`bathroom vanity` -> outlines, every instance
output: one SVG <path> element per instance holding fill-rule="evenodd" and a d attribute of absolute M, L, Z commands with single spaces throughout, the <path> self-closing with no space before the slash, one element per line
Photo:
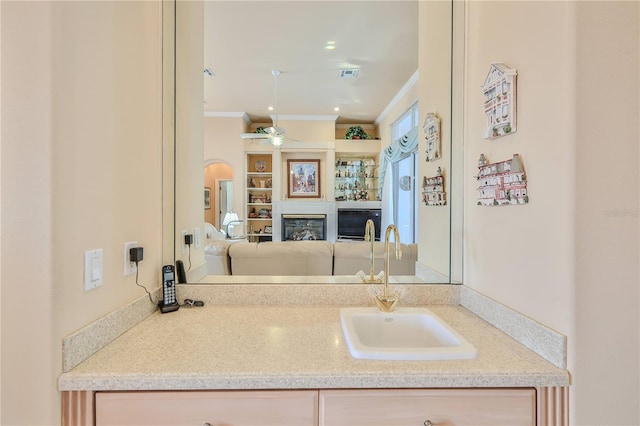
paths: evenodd
<path fill-rule="evenodd" d="M 457 286 L 451 286 L 452 295 L 433 297 L 429 309 L 470 342 L 479 351 L 474 359 L 423 361 L 356 360 L 349 353 L 340 323 L 340 304 L 308 299 L 301 307 L 290 303 L 273 304 L 259 295 L 243 304 L 228 298 L 223 306 L 204 295 L 206 306 L 201 308 L 184 308 L 168 314 L 154 313 L 60 376 L 59 385 L 63 400 L 63 425 L 117 424 L 122 425 L 318 425 L 566 425 L 566 396 L 569 379 L 567 371 L 551 363 L 455 302 Z M 364 305 L 361 286 L 343 300 L 346 305 Z M 197 286 L 188 286 L 187 298 L 198 294 Z M 217 289 L 220 300 L 233 288 Z M 284 301 L 286 293 L 296 298 L 296 289 L 277 295 Z M 75 335 L 74 345 L 81 346 L 82 339 Z M 201 291 L 210 292 L 212 286 L 203 286 Z M 83 350 L 66 345 L 65 350 Z"/>

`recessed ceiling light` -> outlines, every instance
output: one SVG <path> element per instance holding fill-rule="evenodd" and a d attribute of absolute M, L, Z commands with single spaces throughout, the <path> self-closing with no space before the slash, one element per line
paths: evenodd
<path fill-rule="evenodd" d="M 336 42 L 334 41 L 328 41 L 325 46 L 325 49 L 330 50 L 334 50 L 336 47 Z"/>
<path fill-rule="evenodd" d="M 268 109 L 269 111 L 273 111 L 274 109 L 274 107 L 273 106 L 269 106 Z"/>
<path fill-rule="evenodd" d="M 335 107 L 334 110 L 336 112 L 337 112 L 341 109 L 339 107 Z"/>

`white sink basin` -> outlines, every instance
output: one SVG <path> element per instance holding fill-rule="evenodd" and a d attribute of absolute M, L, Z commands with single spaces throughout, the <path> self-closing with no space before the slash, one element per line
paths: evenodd
<path fill-rule="evenodd" d="M 428 309 L 422 308 L 401 307 L 390 313 L 383 313 L 376 307 L 341 308 L 340 313 L 343 332 L 351 354 L 354 358 L 365 359 L 392 360 L 435 360 L 468 359 L 475 358 L 477 351 L 473 346 Z"/>

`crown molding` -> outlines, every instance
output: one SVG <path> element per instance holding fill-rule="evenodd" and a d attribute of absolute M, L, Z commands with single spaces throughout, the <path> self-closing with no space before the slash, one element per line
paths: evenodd
<path fill-rule="evenodd" d="M 278 115 L 278 120 L 299 121 L 336 121 L 339 115 Z M 272 120 L 275 120 L 275 115 L 271 115 Z"/>
<path fill-rule="evenodd" d="M 405 84 L 398 92 L 390 102 L 376 119 L 374 122 L 378 126 L 390 112 L 398 103 L 418 81 L 419 77 L 419 70 L 416 70 L 414 73 Z"/>
<path fill-rule="evenodd" d="M 208 111 L 204 111 L 204 117 L 228 118 L 241 118 L 246 122 L 250 123 L 250 120 L 248 116 L 245 112 L 224 112 Z"/>

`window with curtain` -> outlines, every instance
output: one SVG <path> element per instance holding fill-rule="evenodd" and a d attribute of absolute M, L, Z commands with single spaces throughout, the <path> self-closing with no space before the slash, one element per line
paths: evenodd
<path fill-rule="evenodd" d="M 417 207 L 415 187 L 417 171 L 417 154 L 419 121 L 419 112 L 417 102 L 392 124 L 393 143 L 383 150 L 381 162 L 379 188 L 381 192 L 388 171 L 391 191 L 390 210 L 393 222 L 398 228 L 402 242 L 407 244 L 416 242 L 417 230 Z"/>

